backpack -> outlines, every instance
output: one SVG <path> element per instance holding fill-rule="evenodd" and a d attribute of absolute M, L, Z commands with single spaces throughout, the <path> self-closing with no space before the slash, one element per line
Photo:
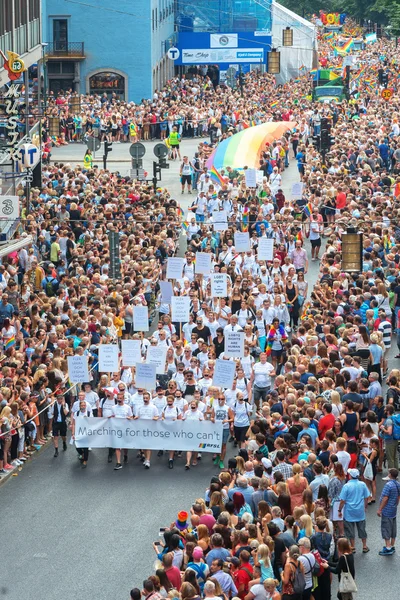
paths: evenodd
<path fill-rule="evenodd" d="M 321 567 L 314 554 L 313 553 L 314 559 L 314 563 L 315 564 L 311 565 L 311 562 L 307 556 L 305 556 L 306 559 L 309 564 L 310 568 L 310 573 L 311 571 L 312 576 L 318 576 L 320 572 L 320 569 Z"/>
<path fill-rule="evenodd" d="M 393 432 L 392 430 L 394 440 L 400 440 L 400 414 L 396 414 L 391 416 L 391 419 L 393 423 Z"/>
<path fill-rule="evenodd" d="M 49 297 L 53 297 L 54 295 L 54 286 L 53 281 L 54 283 L 54 278 L 46 278 L 45 289 L 46 295 Z"/>
<path fill-rule="evenodd" d="M 303 572 L 301 569 L 301 564 L 299 560 L 299 564 L 295 568 L 292 582 L 294 594 L 301 594 L 304 592 L 306 585 L 305 577 Z M 294 566 L 292 562 L 291 564 Z"/>

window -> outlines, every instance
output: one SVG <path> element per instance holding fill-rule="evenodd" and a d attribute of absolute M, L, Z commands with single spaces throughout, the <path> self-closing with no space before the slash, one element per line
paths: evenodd
<path fill-rule="evenodd" d="M 155 12 L 153 8 L 152 13 L 152 29 L 154 32 L 155 26 Z"/>
<path fill-rule="evenodd" d="M 40 16 L 40 0 L 29 0 L 29 21 L 32 21 L 39 18 Z"/>
<path fill-rule="evenodd" d="M 67 51 L 68 47 L 68 23 L 67 19 L 53 19 L 53 41 L 56 51 Z"/>
<path fill-rule="evenodd" d="M 0 3 L 0 36 L 8 32 L 11 32 L 13 27 L 12 20 L 12 16 L 13 12 L 12 7 L 13 0 L 2 0 Z"/>
<path fill-rule="evenodd" d="M 155 26 L 157 29 L 158 25 L 158 10 L 156 7 L 155 12 Z"/>

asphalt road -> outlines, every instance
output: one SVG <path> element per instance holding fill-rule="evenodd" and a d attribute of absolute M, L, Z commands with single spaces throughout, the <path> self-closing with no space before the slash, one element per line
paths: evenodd
<path fill-rule="evenodd" d="M 0 487 L 1 523 L 0 595 L 7 600 L 35 599 L 52 600 L 57 597 L 67 600 L 126 600 L 132 587 L 141 586 L 144 578 L 153 572 L 154 554 L 151 543 L 158 539 L 159 527 L 169 525 L 181 510 L 188 510 L 193 500 L 203 495 L 211 476 L 215 473 L 210 456 L 204 454 L 202 462 L 188 472 L 183 469 L 184 459 L 177 460 L 174 470 L 167 470 L 167 459 L 153 457 L 151 470 L 146 471 L 136 457 L 136 451 L 131 451 L 127 466 L 116 472 L 107 463 L 107 452 L 102 450 L 91 452 L 87 470 L 81 470 L 74 448 L 68 444 L 68 451 L 54 460 L 52 447 L 44 450 L 17 475 Z M 356 575 L 359 588 L 358 600 L 381 598 L 398 599 L 397 582 L 398 556 L 380 557 L 376 555 L 381 547 L 379 519 L 374 505 L 368 509 L 367 528 L 371 553 L 361 555 L 361 544 L 356 548 Z M 179 195 L 178 164 L 173 163 L 163 184 Z M 72 145 L 61 149 L 61 160 L 72 162 L 72 153 L 78 158 L 82 153 L 82 147 Z M 293 164 L 285 175 L 285 191 L 289 190 L 292 182 L 297 180 L 296 168 Z M 318 263 L 310 263 L 309 282 L 311 288 L 318 274 Z M 187 206 L 192 196 L 180 196 L 183 206 Z M 196 143 L 190 142 L 184 152 L 194 151 Z M 390 368 L 399 362 L 391 358 Z"/>

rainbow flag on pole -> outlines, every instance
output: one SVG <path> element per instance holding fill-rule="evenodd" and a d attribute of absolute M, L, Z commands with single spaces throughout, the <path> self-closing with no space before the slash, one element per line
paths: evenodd
<path fill-rule="evenodd" d="M 304 206 L 303 212 L 309 217 L 311 216 L 313 208 L 310 202 Z"/>
<path fill-rule="evenodd" d="M 219 172 L 215 167 L 214 164 L 209 171 L 208 171 L 210 175 L 212 181 L 222 187 L 223 185 L 224 187 L 225 183 L 221 176 Z"/>
<path fill-rule="evenodd" d="M 16 339 L 14 335 L 6 341 L 5 346 L 5 350 L 9 350 L 11 347 L 15 345 L 16 341 Z"/>
<path fill-rule="evenodd" d="M 271 109 L 276 107 L 277 105 L 278 107 L 279 102 L 277 101 L 275 101 L 271 103 L 270 106 Z"/>
<path fill-rule="evenodd" d="M 248 218 L 249 212 L 250 212 L 248 207 L 246 206 L 244 209 L 243 213 L 242 224 L 242 230 L 243 232 L 247 232 L 248 231 L 249 223 L 249 216 Z"/>

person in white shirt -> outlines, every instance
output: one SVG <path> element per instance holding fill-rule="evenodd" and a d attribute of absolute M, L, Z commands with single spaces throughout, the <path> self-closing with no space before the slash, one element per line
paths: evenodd
<path fill-rule="evenodd" d="M 225 326 L 224 329 L 224 334 L 225 336 L 228 331 L 235 331 L 233 332 L 243 331 L 242 327 L 238 324 L 238 318 L 236 315 L 232 315 L 230 319 L 230 324 Z"/>
<path fill-rule="evenodd" d="M 167 421 L 171 422 L 182 419 L 182 414 L 180 409 L 175 405 L 174 400 L 174 395 L 168 395 L 166 401 L 166 405 L 161 413 L 161 421 Z M 175 451 L 170 449 L 169 454 L 169 469 L 173 469 Z"/>
<path fill-rule="evenodd" d="M 93 391 L 90 383 L 85 383 L 83 387 L 84 389 L 86 402 L 90 405 L 93 415 L 91 416 L 97 417 L 98 415 L 98 410 L 99 398 L 98 394 L 94 391 Z"/>
<path fill-rule="evenodd" d="M 72 431 L 72 439 L 76 440 L 75 439 L 75 435 L 76 419 L 78 417 L 92 417 L 93 413 L 91 409 L 87 407 L 85 400 L 80 400 L 78 411 L 73 415 L 71 427 Z M 89 454 L 89 448 L 77 448 L 78 453 L 82 464 L 82 468 L 86 468 Z"/>
<path fill-rule="evenodd" d="M 86 394 L 84 391 L 80 391 L 82 392 L 79 392 L 77 400 L 74 403 L 71 410 L 71 414 L 74 416 L 79 409 L 80 403 L 81 401 L 85 401 L 88 409 L 92 408 L 91 404 L 86 399 Z"/>
<path fill-rule="evenodd" d="M 203 421 L 204 419 L 203 413 L 199 410 L 196 401 L 192 400 L 190 403 L 189 407 L 186 411 L 183 416 L 183 420 L 188 421 Z M 190 469 L 193 451 L 187 451 L 186 456 L 186 462 L 185 469 L 188 470 Z M 197 465 L 197 460 L 196 457 L 193 461 L 193 466 Z"/>
<path fill-rule="evenodd" d="M 153 420 L 158 420 L 159 416 L 159 412 L 157 408 L 150 400 L 150 392 L 143 392 L 143 405 L 138 408 L 137 413 L 134 419 Z M 146 469 L 150 469 L 151 450 L 147 449 L 143 451 L 144 457 L 144 466 Z"/>
<path fill-rule="evenodd" d="M 118 392 L 117 397 L 117 404 L 111 408 L 111 413 L 110 417 L 122 419 L 132 419 L 133 417 L 132 410 L 130 406 L 125 403 L 124 392 Z M 113 470 L 118 470 L 122 469 L 121 458 L 121 448 L 115 450 L 116 456 L 116 464 Z M 128 462 L 127 461 L 127 449 L 124 449 L 124 463 Z"/>
<path fill-rule="evenodd" d="M 275 371 L 272 365 L 267 362 L 267 353 L 260 353 L 260 362 L 254 364 L 252 370 L 250 382 L 253 389 L 253 401 L 258 411 L 260 408 L 260 399 L 265 401 L 271 387 L 271 377 L 275 376 Z"/>

